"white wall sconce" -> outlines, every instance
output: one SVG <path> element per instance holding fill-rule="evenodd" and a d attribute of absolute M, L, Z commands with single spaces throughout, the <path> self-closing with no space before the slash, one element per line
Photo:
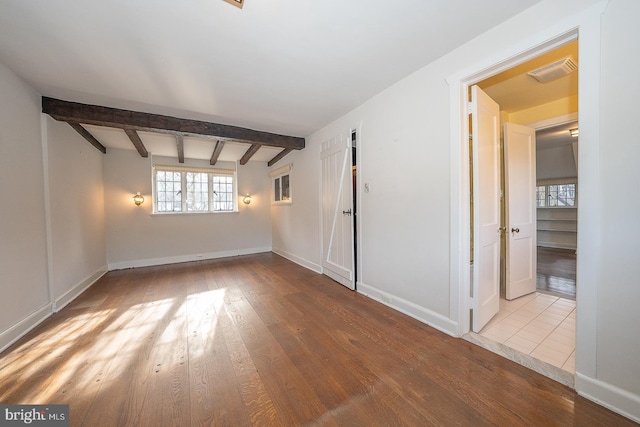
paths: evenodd
<path fill-rule="evenodd" d="M 137 192 L 136 195 L 133 196 L 133 200 L 136 205 L 139 206 L 144 202 L 144 197 L 139 193 L 141 192 Z"/>
<path fill-rule="evenodd" d="M 579 129 L 577 128 L 573 129 L 571 129 L 569 130 L 571 137 L 578 137 L 579 135 Z"/>
<path fill-rule="evenodd" d="M 244 196 L 242 200 L 244 204 L 245 204 L 249 205 L 251 203 L 252 199 L 251 195 L 247 194 L 248 195 Z"/>

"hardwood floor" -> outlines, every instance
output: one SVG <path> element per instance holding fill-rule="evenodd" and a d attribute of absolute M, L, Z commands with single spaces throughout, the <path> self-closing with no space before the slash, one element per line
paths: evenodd
<path fill-rule="evenodd" d="M 576 254 L 575 250 L 540 247 L 537 248 L 537 290 L 560 297 L 576 300 Z"/>
<path fill-rule="evenodd" d="M 581 397 L 572 390 L 464 340 L 453 338 L 271 253 L 216 260 L 110 272 L 74 302 L 48 320 L 0 356 L 0 403 L 68 403 L 72 426 L 329 425 L 360 426 L 387 425 L 539 425 L 582 425 L 623 426 L 636 424 Z"/>

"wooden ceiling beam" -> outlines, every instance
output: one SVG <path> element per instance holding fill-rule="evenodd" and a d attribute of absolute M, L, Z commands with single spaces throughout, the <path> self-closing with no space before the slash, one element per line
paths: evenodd
<path fill-rule="evenodd" d="M 217 141 L 213 152 L 210 161 L 210 165 L 215 165 L 221 152 L 224 147 L 225 143 L 224 141 Z"/>
<path fill-rule="evenodd" d="M 255 144 L 300 150 L 305 147 L 305 138 L 281 135 L 233 126 L 209 122 L 113 108 L 72 102 L 46 97 L 42 97 L 42 112 L 49 115 L 56 120 L 138 131 L 145 131 L 197 137 L 212 137 Z"/>
<path fill-rule="evenodd" d="M 289 149 L 283 149 L 283 150 L 270 160 L 268 162 L 268 166 L 270 167 L 272 166 L 288 154 L 293 150 Z"/>
<path fill-rule="evenodd" d="M 250 159 L 260 148 L 260 144 L 254 144 L 249 147 L 249 148 L 245 153 L 240 160 L 240 165 L 245 165 Z"/>
<path fill-rule="evenodd" d="M 142 157 L 148 157 L 148 152 L 136 131 L 132 129 L 124 129 L 125 132 L 141 156 Z"/>
<path fill-rule="evenodd" d="M 90 143 L 101 152 L 106 154 L 106 147 L 99 142 L 92 134 L 79 124 L 70 122 L 68 124 L 77 132 Z"/>
<path fill-rule="evenodd" d="M 184 163 L 184 139 L 182 135 L 176 135 L 176 144 L 178 156 L 178 159 L 179 163 Z"/>

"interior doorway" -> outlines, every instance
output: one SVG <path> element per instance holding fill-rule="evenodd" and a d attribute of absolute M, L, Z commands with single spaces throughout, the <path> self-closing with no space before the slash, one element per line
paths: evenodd
<path fill-rule="evenodd" d="M 576 299 L 576 271 L 577 227 L 578 223 L 577 208 L 579 191 L 577 154 L 579 148 L 578 121 L 573 119 L 566 121 L 567 117 L 562 117 L 556 120 L 563 123 L 555 125 L 546 124 L 536 131 L 538 180 L 536 190 L 536 196 L 538 215 L 538 234 L 537 291 L 574 300 Z"/>
<path fill-rule="evenodd" d="M 571 138 L 570 131 L 577 130 L 577 116 L 577 41 L 573 41 L 517 66 L 477 83 L 500 107 L 501 130 L 503 124 L 512 122 L 527 125 L 535 132 L 536 154 L 533 159 L 538 177 L 529 182 L 534 195 L 527 195 L 527 203 L 534 203 L 534 237 L 523 244 L 533 250 L 528 257 L 518 259 L 515 265 L 521 276 L 534 281 L 525 291 L 510 295 L 510 276 L 514 269 L 509 244 L 521 230 L 508 219 L 514 202 L 508 198 L 509 182 L 509 156 L 506 151 L 506 136 L 503 131 L 500 138 L 501 160 L 501 222 L 497 233 L 501 235 L 500 252 L 500 300 L 497 312 L 489 322 L 479 330 L 479 335 L 574 375 L 575 369 L 575 312 L 577 219 L 576 213 L 577 191 L 577 140 L 555 145 L 544 141 L 537 145 L 537 140 L 553 135 Z M 533 81 L 532 71 L 563 67 L 563 62 L 569 62 L 569 70 L 558 70 L 559 77 L 545 81 Z M 486 266 L 476 264 L 473 269 L 483 269 L 485 273 L 474 271 L 474 297 L 482 299 L 475 282 L 486 276 Z M 561 152 L 570 154 L 573 168 L 558 167 Z M 481 219 L 471 215 L 471 237 L 482 223 Z M 477 159 L 472 153 L 472 177 L 478 168 Z M 557 162 L 540 168 L 540 161 L 550 158 Z M 481 129 L 475 129 L 471 120 L 471 134 L 481 133 Z M 478 255 L 471 255 L 474 263 L 483 260 Z M 471 313 L 475 331 L 475 317 L 483 313 Z M 523 99 L 530 104 L 517 106 Z M 472 178 L 471 188 L 479 186 Z M 549 151 L 540 155 L 539 148 Z M 474 204 L 481 204 L 483 200 L 476 200 Z M 516 169 L 523 167 L 521 162 Z"/>

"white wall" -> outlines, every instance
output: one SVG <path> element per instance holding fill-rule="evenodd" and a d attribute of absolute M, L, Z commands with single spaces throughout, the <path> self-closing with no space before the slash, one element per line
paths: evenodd
<path fill-rule="evenodd" d="M 2 295 L 0 302 L 0 349 L 9 343 L 49 312 L 49 293 L 48 289 L 43 164 L 40 124 L 40 96 L 36 93 L 7 68 L 0 64 L 0 200 L 0 288 Z"/>
<path fill-rule="evenodd" d="M 321 258 L 321 248 L 318 243 L 320 238 L 319 221 L 319 198 L 318 187 L 320 168 L 319 160 L 320 152 L 319 147 L 312 144 L 307 139 L 307 147 L 302 151 L 293 151 L 274 166 L 273 170 L 288 164 L 293 164 L 290 173 L 290 185 L 292 197 L 292 203 L 288 205 L 271 205 L 272 231 L 272 241 L 273 251 L 316 272 L 320 272 Z M 270 186 L 270 196 L 272 191 Z"/>
<path fill-rule="evenodd" d="M 69 302 L 106 272 L 106 264 L 102 178 L 102 155 L 79 136 L 66 124 L 58 123 L 40 113 L 41 97 L 9 70 L 0 63 L 0 200 L 0 289 L 0 350 L 27 332 L 55 311 Z"/>
<path fill-rule="evenodd" d="M 640 2 L 633 0 L 613 0 L 609 5 L 603 18 L 602 45 L 602 79 L 600 160 L 601 170 L 602 258 L 597 310 L 598 316 L 597 341 L 597 371 L 598 379 L 634 394 L 637 400 L 636 416 L 640 417 L 640 372 L 640 334 L 636 331 L 640 323 L 640 282 L 637 266 L 640 255 L 640 183 L 640 138 L 634 126 L 627 126 L 637 121 L 636 99 L 640 99 L 640 82 L 637 72 L 640 68 L 640 58 L 637 54 L 640 31 L 637 20 L 640 15 Z"/>
<path fill-rule="evenodd" d="M 635 419 L 640 419 L 640 364 L 636 363 L 640 348 L 640 335 L 628 333 L 629 328 L 640 323 L 640 312 L 634 305 L 640 298 L 635 261 L 640 251 L 640 224 L 635 220 L 640 210 L 638 159 L 640 147 L 637 135 L 627 124 L 634 122 L 634 100 L 639 98 L 638 80 L 634 73 L 640 65 L 636 46 L 640 31 L 633 21 L 640 14 L 638 2 L 633 0 L 611 0 L 604 16 L 602 37 L 593 18 L 603 2 L 588 10 L 593 1 L 546 0 L 511 20 L 498 26 L 397 83 L 308 138 L 308 147 L 296 156 L 295 162 L 307 165 L 317 178 L 318 145 L 327 138 L 361 125 L 359 222 L 360 250 L 358 262 L 361 269 L 358 290 L 454 335 L 463 325 L 458 325 L 458 313 L 465 310 L 464 290 L 458 282 L 463 277 L 449 277 L 452 260 L 449 250 L 455 228 L 450 228 L 452 200 L 462 178 L 451 174 L 451 143 L 452 106 L 447 79 L 452 76 L 469 76 L 547 40 L 541 40 L 540 34 L 549 34 L 549 39 L 581 26 L 581 44 L 592 46 L 603 43 L 601 63 L 589 63 L 598 56 L 599 49 L 581 57 L 581 82 L 595 108 L 581 108 L 581 117 L 590 123 L 581 123 L 581 159 L 585 160 L 580 179 L 596 196 L 580 199 L 591 209 L 585 212 L 584 223 L 593 227 L 584 233 L 583 241 L 588 243 L 589 255 L 581 259 L 590 266 L 581 270 L 592 272 L 601 264 L 601 275 L 582 277 L 583 289 L 579 288 L 578 321 L 586 346 L 579 343 L 577 388 L 581 393 Z M 316 247 L 320 248 L 319 223 L 301 223 L 299 216 L 319 211 L 319 190 L 317 180 L 297 189 L 311 196 L 304 210 L 272 214 L 274 239 L 282 250 L 320 264 L 321 249 L 314 251 L 289 241 L 287 235 L 316 240 Z M 589 338 L 592 322 L 597 326 L 597 337 Z M 603 98 L 601 104 L 596 94 L 601 82 Z M 363 193 L 362 184 L 369 182 L 371 193 Z M 601 73 L 602 81 L 586 81 Z M 603 125 L 601 135 L 597 131 L 600 117 Z"/>
<path fill-rule="evenodd" d="M 66 304 L 107 271 L 104 217 L 103 164 L 104 155 L 91 145 L 66 123 L 56 121 L 45 115 L 46 121 L 48 156 L 48 174 L 51 232 L 51 256 L 53 287 L 57 310 Z"/>
<path fill-rule="evenodd" d="M 448 160 L 448 127 L 429 126 L 433 123 L 445 123 L 448 119 L 448 110 L 435 108 L 430 104 L 430 98 L 422 95 L 448 97 L 448 87 L 444 79 L 430 79 L 428 67 L 401 81 L 335 122 L 306 139 L 311 149 L 307 154 L 319 161 L 319 145 L 336 134 L 355 128 L 359 130 L 358 167 L 360 172 L 358 219 L 360 223 L 358 264 L 359 268 L 358 290 L 396 307 L 440 328 L 450 328 L 449 311 L 448 232 L 449 222 L 448 163 L 442 159 Z M 364 183 L 369 185 L 370 192 L 364 193 Z"/>
<path fill-rule="evenodd" d="M 107 244 L 107 256 L 110 269 L 115 269 L 186 261 L 267 251 L 271 251 L 271 235 L 268 170 L 264 162 L 251 162 L 243 166 L 239 165 L 237 173 L 239 194 L 251 193 L 253 202 L 248 206 L 239 201 L 239 212 L 233 213 L 169 215 L 152 215 L 152 156 L 143 159 L 136 151 L 109 149 L 105 159 L 105 201 Z M 138 190 L 145 196 L 145 202 L 140 206 L 133 205 L 132 197 Z M 209 162 L 186 159 L 186 164 L 207 166 Z M 156 158 L 160 164 L 168 164 L 176 159 Z M 217 163 L 216 167 L 229 168 L 235 165 Z"/>
<path fill-rule="evenodd" d="M 538 180 L 545 179 L 558 178 L 577 177 L 577 172 L 572 144 L 557 146 L 538 148 L 536 152 L 536 177 Z"/>

